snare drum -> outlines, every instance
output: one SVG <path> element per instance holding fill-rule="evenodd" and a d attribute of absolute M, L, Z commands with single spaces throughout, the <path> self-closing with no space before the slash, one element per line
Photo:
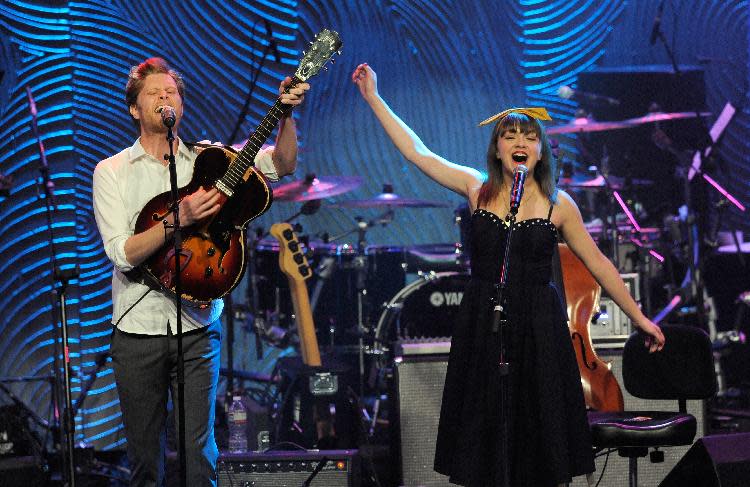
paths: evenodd
<path fill-rule="evenodd" d="M 387 304 L 377 324 L 376 337 L 380 343 L 388 343 L 400 338 L 443 338 L 452 336 L 452 328 L 470 276 L 464 273 L 447 272 L 423 275 L 403 288 Z"/>

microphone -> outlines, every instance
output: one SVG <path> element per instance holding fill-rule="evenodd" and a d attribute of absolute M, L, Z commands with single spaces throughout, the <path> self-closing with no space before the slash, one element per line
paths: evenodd
<path fill-rule="evenodd" d="M 513 178 L 513 184 L 510 196 L 510 212 L 515 215 L 519 208 L 523 193 L 524 185 L 528 169 L 524 164 L 520 164 L 515 167 Z"/>
<path fill-rule="evenodd" d="M 558 88 L 557 95 L 564 99 L 574 99 L 585 102 L 602 103 L 610 105 L 620 105 L 620 100 L 603 95 L 572 89 L 570 86 L 564 85 Z"/>
<path fill-rule="evenodd" d="M 28 99 L 30 114 L 35 118 L 38 114 L 34 99 L 32 95 L 32 93 L 29 87 L 27 86 L 26 88 Z"/>
<path fill-rule="evenodd" d="M 28 100 L 29 110 L 31 117 L 32 132 L 37 140 L 40 156 L 40 171 L 42 174 L 42 178 L 45 191 L 45 196 L 48 198 L 53 210 L 56 205 L 55 200 L 55 185 L 49 175 L 49 167 L 46 158 L 46 154 L 44 144 L 38 130 L 37 119 L 38 112 L 33 95 L 29 86 L 27 86 L 26 89 Z"/>
<path fill-rule="evenodd" d="M 273 32 L 271 28 L 270 23 L 267 19 L 263 18 L 265 29 L 267 33 L 270 47 L 271 47 L 275 63 L 280 61 L 280 57 L 277 44 L 273 37 Z"/>
<path fill-rule="evenodd" d="M 664 4 L 664 0 L 662 0 L 658 6 L 656 16 L 655 16 L 649 41 L 650 45 L 654 45 L 659 35 L 660 29 L 661 19 L 663 12 Z"/>
<path fill-rule="evenodd" d="M 176 121 L 176 117 L 174 108 L 170 106 L 166 105 L 161 108 L 161 116 L 163 124 L 167 127 L 170 128 L 174 126 Z"/>

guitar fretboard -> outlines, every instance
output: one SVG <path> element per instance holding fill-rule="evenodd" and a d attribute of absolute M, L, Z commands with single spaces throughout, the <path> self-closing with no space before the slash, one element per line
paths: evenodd
<path fill-rule="evenodd" d="M 264 117 L 257 128 L 250 136 L 247 142 L 239 152 L 227 171 L 220 181 L 233 192 L 243 180 L 244 175 L 250 167 L 254 167 L 254 160 L 256 156 L 263 144 L 269 137 L 281 118 L 291 111 L 293 107 L 282 103 L 279 97 L 269 111 Z M 301 81 L 295 76 L 286 91 L 295 87 Z"/>

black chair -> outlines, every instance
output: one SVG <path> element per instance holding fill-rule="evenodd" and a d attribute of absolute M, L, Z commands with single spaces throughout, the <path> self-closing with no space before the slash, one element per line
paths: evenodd
<path fill-rule="evenodd" d="M 623 352 L 623 376 L 625 389 L 634 396 L 644 399 L 678 401 L 679 411 L 651 411 L 589 412 L 589 419 L 594 447 L 598 450 L 617 449 L 620 456 L 629 458 L 629 487 L 637 487 L 637 458 L 646 456 L 650 448 L 691 445 L 695 436 L 697 427 L 696 418 L 687 412 L 686 401 L 706 399 L 714 395 L 717 388 L 710 338 L 703 330 L 687 325 L 662 325 L 666 341 L 662 352 L 650 353 L 644 345 L 644 335 L 636 332 L 629 337 Z M 657 451 L 652 460 L 658 461 L 664 453 Z"/>

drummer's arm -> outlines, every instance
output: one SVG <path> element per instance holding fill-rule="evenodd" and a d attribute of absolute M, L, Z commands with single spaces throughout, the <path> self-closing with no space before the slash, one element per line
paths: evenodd
<path fill-rule="evenodd" d="M 612 263 L 599 249 L 584 225 L 579 209 L 570 196 L 563 191 L 558 191 L 559 209 L 562 217 L 559 228 L 565 241 L 574 254 L 578 256 L 597 281 L 613 300 L 626 314 L 635 323 L 639 323 L 645 319 L 641 310 L 626 287 L 618 271 Z"/>

